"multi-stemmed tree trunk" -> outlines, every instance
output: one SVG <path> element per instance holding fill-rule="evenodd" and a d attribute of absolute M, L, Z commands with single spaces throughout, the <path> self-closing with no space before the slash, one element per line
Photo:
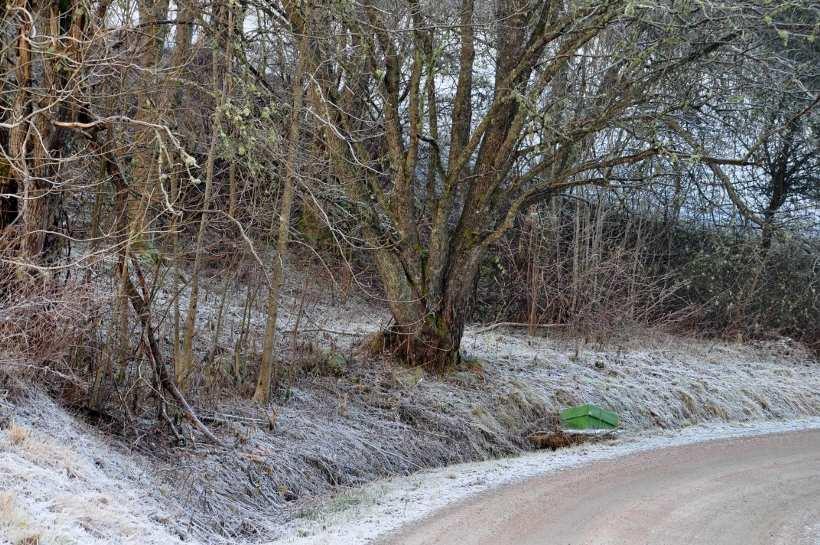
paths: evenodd
<path fill-rule="evenodd" d="M 307 21 L 301 3 L 284 1 L 286 14 L 296 33 L 311 36 L 311 104 L 337 179 L 355 210 L 381 278 L 394 323 L 383 336 L 383 344 L 414 364 L 443 369 L 458 362 L 465 321 L 471 310 L 474 286 L 485 252 L 511 227 L 517 214 L 532 204 L 572 186 L 594 184 L 607 186 L 623 166 L 653 159 L 668 152 L 658 135 L 664 118 L 686 108 L 688 92 L 698 86 L 698 78 L 675 78 L 740 34 L 713 14 L 735 4 L 717 2 L 686 12 L 683 18 L 670 17 L 676 6 L 655 10 L 621 0 L 530 3 L 524 0 L 502 0 L 492 4 L 463 0 L 455 5 L 434 5 L 414 0 L 388 7 L 370 0 L 361 3 L 338 5 Z M 680 96 L 668 97 L 661 85 L 680 85 Z"/>

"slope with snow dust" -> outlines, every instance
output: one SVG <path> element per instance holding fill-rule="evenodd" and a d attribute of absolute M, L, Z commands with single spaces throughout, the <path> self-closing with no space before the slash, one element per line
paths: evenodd
<path fill-rule="evenodd" d="M 387 358 L 369 357 L 354 348 L 364 335 L 383 326 L 384 312 L 354 300 L 343 307 L 318 295 L 301 317 L 300 342 L 312 341 L 314 358 L 326 352 L 344 358 L 342 372 L 322 372 L 303 366 L 289 335 L 280 335 L 280 354 L 294 372 L 285 396 L 278 396 L 272 406 L 261 408 L 238 395 L 199 405 L 200 415 L 236 417 L 208 422 L 232 449 L 164 448 L 160 459 L 145 459 L 116 447 L 36 393 L 26 401 L 2 402 L 0 441 L 0 530 L 15 545 L 37 535 L 41 544 L 174 544 L 184 536 L 186 542 L 229 543 L 272 540 L 286 529 L 320 534 L 328 511 L 356 517 L 351 524 L 369 535 L 403 516 L 422 513 L 467 493 L 583 458 L 578 450 L 491 462 L 479 461 L 520 454 L 531 447 L 525 438 L 562 407 L 588 401 L 618 411 L 628 432 L 649 432 L 702 423 L 780 421 L 820 416 L 820 377 L 817 360 L 787 339 L 753 346 L 661 336 L 641 337 L 621 344 L 574 346 L 572 341 L 470 328 L 464 338 L 465 366 L 443 376 L 408 369 Z M 406 477 L 396 493 L 380 479 L 412 474 L 461 462 L 481 462 L 480 470 L 439 469 L 439 484 L 422 477 Z M 243 310 L 229 299 L 220 346 L 231 347 Z M 294 330 L 302 305 L 286 294 L 280 329 Z M 252 336 L 259 338 L 264 328 L 263 311 L 252 312 Z M 377 503 L 389 506 L 390 511 L 357 511 Z M 618 453 L 626 444 L 611 451 L 597 445 L 586 452 Z M 353 534 L 344 538 L 316 543 L 355 543 Z M 755 425 L 756 432 L 790 424 Z M 267 429 L 269 411 L 276 415 L 276 427 Z"/>
<path fill-rule="evenodd" d="M 14 404 L 0 398 L 0 413 L 3 424 L 0 434 L 0 544 L 25 545 L 111 545 L 122 544 L 145 545 L 171 545 L 184 543 L 172 530 L 173 507 L 152 497 L 160 488 L 140 467 L 136 458 L 130 459 L 118 453 L 44 396 L 32 393 L 28 399 Z"/>

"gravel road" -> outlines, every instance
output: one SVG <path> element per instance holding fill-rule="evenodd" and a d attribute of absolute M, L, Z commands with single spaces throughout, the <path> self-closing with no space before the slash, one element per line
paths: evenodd
<path fill-rule="evenodd" d="M 389 545 L 820 545 L 820 430 L 806 431 L 711 442 L 645 452 L 609 461 L 599 461 L 491 491 L 449 507 L 378 542 Z"/>

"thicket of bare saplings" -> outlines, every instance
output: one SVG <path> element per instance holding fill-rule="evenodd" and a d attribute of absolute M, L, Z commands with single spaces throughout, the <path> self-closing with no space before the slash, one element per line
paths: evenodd
<path fill-rule="evenodd" d="M 820 272 L 817 267 L 820 250 L 816 240 L 801 238 L 782 240 L 772 248 L 762 247 L 760 234 L 742 224 L 717 226 L 691 220 L 665 221 L 640 204 L 634 209 L 625 209 L 621 203 L 598 200 L 591 202 L 575 195 L 572 199 L 555 200 L 548 206 L 532 209 L 517 228 L 484 261 L 473 317 L 476 321 L 510 322 L 532 333 L 543 328 L 604 341 L 648 327 L 740 339 L 768 338 L 785 335 L 815 347 L 820 339 L 820 310 L 817 293 Z"/>
<path fill-rule="evenodd" d="M 285 339 L 276 326 L 285 287 L 326 284 L 341 304 L 352 292 L 390 313 L 393 321 L 368 346 L 413 366 L 444 372 L 460 365 L 459 347 L 467 322 L 515 322 L 534 334 L 547 326 L 583 336 L 600 336 L 628 326 L 663 325 L 679 331 L 747 338 L 785 334 L 817 347 L 820 318 L 819 184 L 820 8 L 807 0 L 444 0 L 261 1 L 255 0 L 2 0 L 0 21 L 0 364 L 71 385 L 72 400 L 98 411 L 116 405 L 132 416 L 145 413 L 145 397 L 168 400 L 208 436 L 188 402 L 222 387 L 265 404 L 277 382 L 290 375 L 300 324 Z M 174 422 L 164 402 L 153 405 L 173 429 Z"/>

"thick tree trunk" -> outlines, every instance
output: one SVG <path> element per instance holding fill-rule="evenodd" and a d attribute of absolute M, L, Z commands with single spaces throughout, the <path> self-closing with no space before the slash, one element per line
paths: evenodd
<path fill-rule="evenodd" d="M 460 315 L 448 313 L 442 311 L 425 317 L 417 324 L 395 324 L 382 333 L 381 340 L 381 348 L 394 354 L 407 365 L 423 367 L 435 371 L 441 371 L 455 367 L 460 361 L 459 347 L 463 333 L 463 321 L 459 321 Z M 451 318 L 456 318 L 456 322 L 450 322 Z"/>
<path fill-rule="evenodd" d="M 389 298 L 389 304 L 395 323 L 382 334 L 382 348 L 392 352 L 408 365 L 419 366 L 435 371 L 443 371 L 457 365 L 460 361 L 460 347 L 466 321 L 473 307 L 473 299 L 482 250 L 479 246 L 453 255 L 444 281 L 441 298 L 436 301 L 417 299 L 400 299 L 394 295 L 405 291 L 398 285 L 402 280 L 394 275 L 382 275 Z"/>
<path fill-rule="evenodd" d="M 8 173 L 0 172 L 0 191 L 15 189 L 20 197 L 18 219 L 23 229 L 19 255 L 25 262 L 34 263 L 43 262 L 46 254 L 55 252 L 58 246 L 51 233 L 58 229 L 59 199 L 53 186 L 57 180 L 59 162 L 55 160 L 62 148 L 62 132 L 54 128 L 51 120 L 62 113 L 59 107 L 46 108 L 42 106 L 61 94 L 63 83 L 56 75 L 54 58 L 48 53 L 41 54 L 32 48 L 30 36 L 36 30 L 35 21 L 43 31 L 55 36 L 59 31 L 59 14 L 55 6 L 43 7 L 34 13 L 28 13 L 26 3 L 17 1 L 16 6 L 21 14 L 17 35 L 15 76 L 16 90 L 11 110 L 11 120 L 14 124 L 8 135 L 10 155 L 14 164 L 5 163 Z M 2 210 L 2 216 L 10 219 L 12 210 Z M 5 202 L 4 208 L 10 208 Z"/>
<path fill-rule="evenodd" d="M 772 243 L 775 226 L 774 222 L 775 216 L 785 202 L 787 197 L 787 181 L 785 172 L 787 165 L 787 157 L 784 153 L 780 162 L 775 169 L 770 181 L 770 185 L 772 192 L 767 208 L 763 212 L 763 218 L 761 244 L 764 253 L 768 253 Z"/>
<path fill-rule="evenodd" d="M 17 63 L 15 69 L 16 82 L 17 88 L 13 102 L 10 120 L 15 124 L 11 129 L 8 135 L 10 156 L 15 159 L 15 165 L 8 164 L 5 170 L 9 174 L 3 190 L 8 191 L 13 187 L 23 198 L 28 170 L 29 147 L 26 136 L 28 127 L 28 119 L 31 109 L 30 99 L 32 81 L 32 53 L 30 43 L 27 37 L 31 33 L 32 23 L 30 18 L 22 17 L 19 23 L 16 52 Z M 27 206 L 26 201 L 21 199 L 15 208 L 13 222 L 18 216 L 18 208 L 25 210 Z M 22 12 L 26 7 L 24 2 L 18 0 L 16 7 Z M 24 228 L 23 234 L 28 235 Z M 24 249 L 29 244 L 23 244 Z"/>
<path fill-rule="evenodd" d="M 773 220 L 774 212 L 767 210 L 764 213 L 765 222 L 762 226 L 761 239 L 761 247 L 766 254 L 771 247 L 773 236 Z"/>

